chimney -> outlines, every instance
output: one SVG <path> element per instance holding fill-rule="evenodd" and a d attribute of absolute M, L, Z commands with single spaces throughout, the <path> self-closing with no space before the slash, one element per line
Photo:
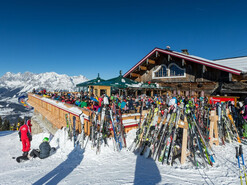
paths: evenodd
<path fill-rule="evenodd" d="M 183 49 L 181 50 L 183 54 L 189 55 L 188 49 Z"/>

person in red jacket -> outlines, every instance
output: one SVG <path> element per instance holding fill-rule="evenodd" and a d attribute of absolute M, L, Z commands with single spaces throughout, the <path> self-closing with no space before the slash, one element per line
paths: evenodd
<path fill-rule="evenodd" d="M 30 142 L 32 139 L 31 132 L 30 134 L 28 126 L 29 125 L 25 124 L 21 126 L 19 131 L 19 135 L 20 139 L 22 142 L 22 146 L 23 146 L 22 150 L 23 152 L 23 156 L 27 156 L 29 151 L 30 151 Z M 30 123 L 31 125 L 31 122 Z"/>
<path fill-rule="evenodd" d="M 31 120 L 27 120 L 27 124 L 29 133 L 32 135 L 31 126 L 32 128 Z"/>

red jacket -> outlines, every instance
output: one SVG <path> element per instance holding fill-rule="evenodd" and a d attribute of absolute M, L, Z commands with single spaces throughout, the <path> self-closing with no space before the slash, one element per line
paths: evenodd
<path fill-rule="evenodd" d="M 23 124 L 20 128 L 19 135 L 21 140 L 25 140 L 26 139 L 31 140 L 31 135 L 28 130 L 28 126 L 24 124 L 24 126 Z"/>

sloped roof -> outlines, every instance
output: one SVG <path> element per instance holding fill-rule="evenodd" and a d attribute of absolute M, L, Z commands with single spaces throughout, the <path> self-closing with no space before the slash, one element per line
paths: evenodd
<path fill-rule="evenodd" d="M 157 48 L 155 48 L 149 53 L 141 60 L 134 66 L 128 71 L 124 74 L 124 77 L 126 77 L 132 72 L 139 66 L 143 63 L 151 56 L 157 52 L 163 53 L 166 54 L 173 56 L 189 61 L 196 63 L 197 63 L 214 68 L 224 71 L 239 75 L 243 72 L 240 68 L 235 68 L 235 66 L 233 65 L 226 65 L 222 62 L 218 62 L 191 55 L 187 55 L 183 53 Z"/>
<path fill-rule="evenodd" d="M 98 73 L 98 77 L 95 79 L 90 80 L 76 85 L 76 87 L 84 87 L 96 84 L 97 83 L 99 83 L 105 81 L 105 80 L 99 77 L 99 75 Z"/>
<path fill-rule="evenodd" d="M 117 77 L 104 81 L 97 83 L 93 84 L 95 85 L 104 86 L 110 86 L 118 88 L 125 88 L 134 84 L 136 84 L 139 82 L 136 82 L 128 78 L 123 77 L 120 71 L 120 75 Z"/>
<path fill-rule="evenodd" d="M 219 64 L 229 67 L 234 68 L 240 70 L 245 73 L 247 72 L 247 56 L 243 56 L 245 57 L 240 57 L 230 58 L 215 60 L 212 62 Z"/>

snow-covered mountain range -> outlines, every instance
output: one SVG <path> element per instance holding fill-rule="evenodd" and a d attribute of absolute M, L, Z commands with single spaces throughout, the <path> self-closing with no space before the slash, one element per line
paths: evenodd
<path fill-rule="evenodd" d="M 77 84 L 88 80 L 87 78 L 81 75 L 77 76 L 70 76 L 63 74 L 61 75 L 54 72 L 51 72 L 36 74 L 30 72 L 20 73 L 15 74 L 10 72 L 8 72 L 0 78 L 0 87 L 11 89 L 22 88 L 20 92 L 27 92 L 32 91 L 33 88 L 38 89 L 42 88 L 46 88 L 48 92 L 49 91 L 57 91 L 64 90 L 71 91 L 75 90 L 76 83 Z"/>
<path fill-rule="evenodd" d="M 74 91 L 77 83 L 81 83 L 88 80 L 85 76 L 81 75 L 77 76 L 70 76 L 63 74 L 58 74 L 54 72 L 48 72 L 44 73 L 36 74 L 30 72 L 20 73 L 15 74 L 15 73 L 8 72 L 0 78 L 0 117 L 5 118 L 12 120 L 16 120 L 20 115 L 21 117 L 25 116 L 30 115 L 30 111 L 18 103 L 18 98 L 21 94 L 25 93 L 30 92 L 35 88 L 36 90 L 40 90 L 45 88 L 48 91 Z"/>

